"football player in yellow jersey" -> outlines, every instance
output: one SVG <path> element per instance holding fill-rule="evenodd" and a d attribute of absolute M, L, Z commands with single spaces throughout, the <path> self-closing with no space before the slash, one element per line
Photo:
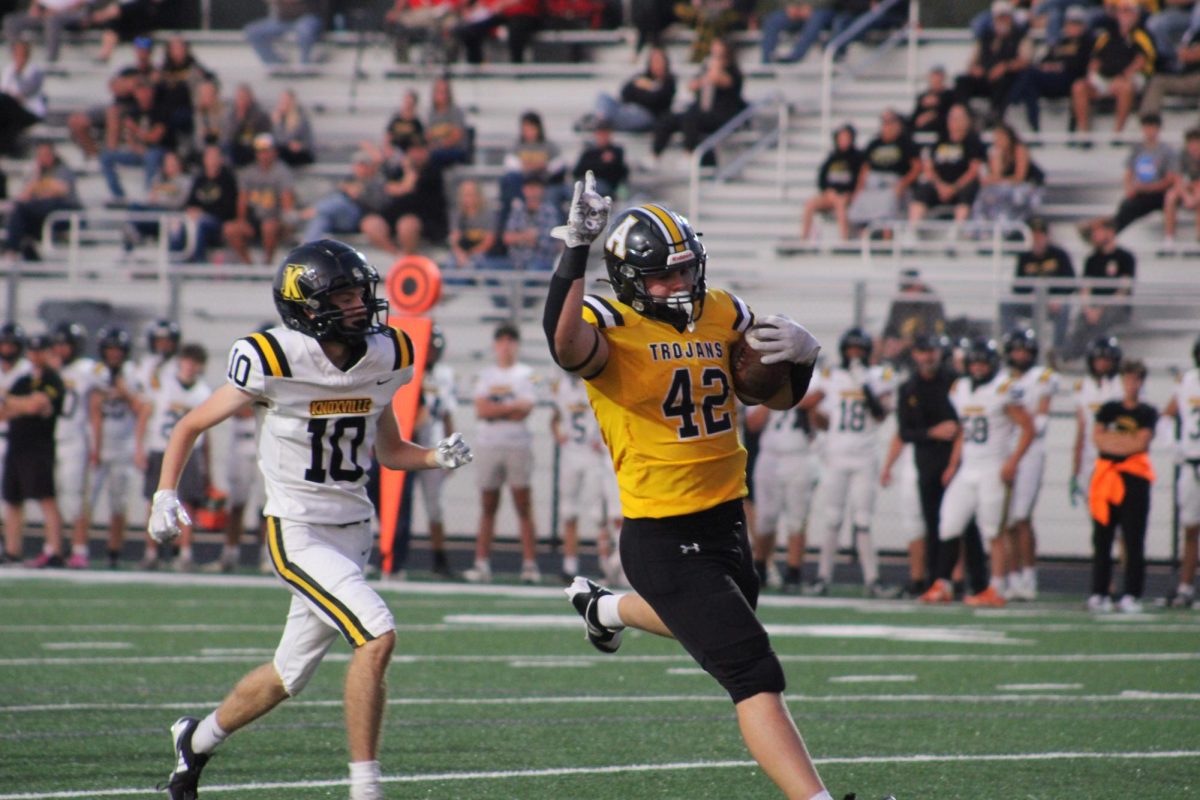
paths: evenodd
<path fill-rule="evenodd" d="M 634 592 L 618 596 L 580 576 L 566 592 L 586 623 L 589 642 L 604 652 L 615 652 L 626 625 L 677 640 L 731 695 L 747 747 L 769 777 L 793 800 L 831 800 L 783 701 L 784 673 L 754 612 L 759 590 L 743 514 L 746 456 L 738 438 L 729 348 L 755 320 L 747 306 L 729 292 L 705 288 L 706 251 L 685 219 L 658 204 L 635 206 L 617 214 L 605 237 L 605 260 L 616 300 L 584 295 L 583 280 L 590 243 L 605 229 L 611 201 L 597 195 L 591 173 L 577 185 L 568 223 L 554 232 L 568 244 L 551 280 L 543 321 L 553 357 L 563 369 L 581 374 L 617 473 L 625 519 L 620 544 L 622 563 Z M 772 316 L 748 339 L 768 363 L 791 361 L 791 383 L 767 402 L 770 407 L 790 408 L 805 393 L 821 345 L 805 328 L 782 316 Z"/>

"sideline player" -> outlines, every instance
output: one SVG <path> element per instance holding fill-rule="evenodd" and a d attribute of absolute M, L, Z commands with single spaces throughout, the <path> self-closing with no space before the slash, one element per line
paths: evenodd
<path fill-rule="evenodd" d="M 423 378 L 421 399 L 422 405 L 413 434 L 413 442 L 424 447 L 433 447 L 453 430 L 453 412 L 457 405 L 454 370 L 441 361 L 446 345 L 444 332 L 435 324 L 431 330 L 426 366 Z M 455 576 L 450 566 L 445 546 L 445 529 L 442 490 L 447 473 L 441 470 L 421 470 L 408 477 L 421 490 L 423 503 L 428 523 L 433 575 L 452 580 Z"/>
<path fill-rule="evenodd" d="M 1073 450 L 1072 475 L 1069 486 L 1069 497 L 1072 507 L 1082 498 L 1087 507 L 1087 490 L 1097 455 L 1093 434 L 1096 414 L 1102 405 L 1111 400 L 1121 400 L 1123 393 L 1118 371 L 1123 355 L 1118 338 L 1110 336 L 1098 338 L 1091 343 L 1086 355 L 1087 375 L 1076 382 L 1073 401 L 1076 415 L 1076 433 Z"/>
<path fill-rule="evenodd" d="M 767 562 L 765 570 L 770 575 L 778 534 L 783 533 L 787 539 L 786 566 L 780 587 L 785 594 L 796 594 L 800 592 L 807 541 L 806 530 L 814 483 L 813 456 L 811 451 L 812 431 L 808 413 L 799 407 L 783 410 L 773 410 L 764 405 L 749 407 L 746 424 L 747 429 L 760 432 L 758 452 L 752 479 L 755 485 L 756 509 L 760 552 Z"/>
<path fill-rule="evenodd" d="M 1022 459 L 1012 486 L 1008 515 L 1008 573 L 1005 599 L 1034 600 L 1037 595 L 1036 560 L 1036 539 L 1031 517 L 1042 485 L 1046 460 L 1045 437 L 1052 398 L 1058 392 L 1059 376 L 1052 368 L 1037 366 L 1039 344 L 1033 329 L 1011 331 L 1004 341 L 1004 353 L 1011 378 L 1020 390 L 1023 404 L 1032 417 L 1035 437 Z"/>
<path fill-rule="evenodd" d="M 1163 412 L 1163 416 L 1177 418 L 1177 444 L 1180 466 L 1177 484 L 1177 496 L 1179 523 L 1184 535 L 1178 586 L 1158 602 L 1167 607 L 1189 608 L 1195 604 L 1195 578 L 1197 570 L 1198 545 L 1200 541 L 1200 336 L 1193 344 L 1192 355 L 1195 366 L 1179 376 L 1173 393 Z"/>
<path fill-rule="evenodd" d="M 91 397 L 90 420 L 95 448 L 92 453 L 93 478 L 88 507 L 95 508 L 102 490 L 106 490 L 110 517 L 107 550 L 109 568 L 117 568 L 126 531 L 130 489 L 134 476 L 134 443 L 137 417 L 144 401 L 140 394 L 136 367 L 129 359 L 132 343 L 129 333 L 118 326 L 102 328 L 97 335 L 100 376 Z"/>
<path fill-rule="evenodd" d="M 88 537 L 90 525 L 89 482 L 92 453 L 96 450 L 90 423 L 91 395 L 100 376 L 100 368 L 96 361 L 83 355 L 87 339 L 87 331 L 79 323 L 65 322 L 54 327 L 51 336 L 58 371 L 65 388 L 62 410 L 55 429 L 56 489 L 59 508 L 66 526 L 72 526 L 72 546 L 66 567 L 85 570 L 89 564 Z"/>
<path fill-rule="evenodd" d="M 790 799 L 830 800 L 783 699 L 784 672 L 755 613 L 759 589 L 740 499 L 745 496 L 745 451 L 738 438 L 729 349 L 755 320 L 748 307 L 730 293 L 705 287 L 705 249 L 686 221 L 661 205 L 648 204 L 623 210 L 608 229 L 604 249 L 608 276 L 618 299 L 583 296 L 588 247 L 605 229 L 611 200 L 596 195 L 591 171 L 577 184 L 567 225 L 554 229 L 567 245 L 549 285 L 543 321 L 552 354 L 559 366 L 582 375 L 617 472 L 625 520 L 620 541 L 622 563 L 635 592 L 617 596 L 580 576 L 566 592 L 584 619 L 589 641 L 604 652 L 616 651 L 625 625 L 676 639 L 730 693 L 747 747 L 765 772 Z M 791 362 L 790 383 L 767 403 L 781 408 L 793 405 L 806 391 L 821 346 L 803 327 L 780 315 L 764 318 L 762 332 L 746 339 L 771 362 Z"/>
<path fill-rule="evenodd" d="M 965 376 L 954 381 L 949 396 L 961 424 L 944 478 L 946 489 L 940 508 L 939 570 L 935 581 L 920 600 L 927 603 L 950 602 L 954 593 L 949 579 L 958 560 L 960 541 L 967 538 L 966 565 L 976 593 L 965 598 L 967 605 L 1004 606 L 1005 552 L 1001 537 L 1004 512 L 1017 469 L 1034 436 L 1033 421 L 1023 405 L 1021 391 L 1014 381 L 1000 371 L 1000 356 L 993 341 L 976 338 L 964 352 Z M 992 579 L 987 587 L 979 591 L 984 579 L 982 544 L 966 531 L 973 516 L 982 536 L 991 543 Z"/>
<path fill-rule="evenodd" d="M 30 363 L 24 356 L 26 339 L 23 329 L 17 323 L 10 322 L 0 325 L 0 401 L 8 394 L 16 380 L 30 370 Z M 9 442 L 9 423 L 0 417 L 0 485 L 2 485 L 4 465 Z M 8 555 L 0 555 L 0 564 L 9 563 Z M 19 564 L 19 555 L 14 564 Z"/>
<path fill-rule="evenodd" d="M 184 716 L 171 726 L 177 764 L 166 787 L 172 800 L 194 800 L 201 772 L 215 747 L 228 736 L 302 691 L 340 631 L 354 648 L 346 678 L 345 709 L 349 744 L 350 800 L 375 800 L 382 797 L 380 765 L 376 759 L 385 695 L 385 673 L 395 641 L 393 618 L 385 603 L 366 582 L 362 570 L 371 548 L 373 507 L 365 491 L 366 463 L 372 448 L 383 467 L 402 470 L 458 468 L 471 460 L 469 449 L 458 433 L 427 450 L 402 440 L 391 406 L 392 395 L 412 377 L 413 349 L 407 336 L 385 326 L 387 302 L 375 296 L 378 274 L 357 251 L 338 241 L 320 240 L 292 249 L 276 273 L 272 295 L 285 326 L 237 340 L 230 353 L 226 384 L 176 425 L 165 453 L 149 528 L 158 541 L 174 538 L 189 519 L 174 489 L 196 438 L 242 408 L 253 405 L 259 424 L 259 458 L 267 489 L 266 522 L 271 558 L 277 574 L 294 595 L 275 659 L 246 674 L 216 710 L 202 720 Z"/>

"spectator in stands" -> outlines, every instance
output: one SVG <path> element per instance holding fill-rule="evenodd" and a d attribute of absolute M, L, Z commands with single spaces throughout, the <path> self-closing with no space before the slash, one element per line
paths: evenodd
<path fill-rule="evenodd" d="M 302 241 L 309 242 L 324 238 L 331 234 L 358 232 L 363 218 L 367 214 L 383 214 L 389 200 L 380 171 L 380 163 L 374 155 L 363 149 L 353 155 L 350 175 L 338 184 L 334 191 L 318 200 L 313 206 L 301 212 L 300 217 L 309 221 L 302 236 Z"/>
<path fill-rule="evenodd" d="M 435 43 L 441 46 L 446 63 L 453 61 L 451 50 L 454 39 L 453 32 L 459 21 L 455 3 L 438 0 L 394 0 L 392 7 L 385 13 L 383 21 L 384 32 L 391 37 L 395 63 L 408 63 L 410 45 L 414 42 Z"/>
<path fill-rule="evenodd" d="M 274 42 L 290 33 L 295 33 L 299 51 L 299 60 L 302 65 L 312 63 L 313 57 L 312 51 L 322 32 L 321 3 L 317 0 L 265 0 L 268 10 L 268 16 L 250 23 L 244 29 L 247 39 L 263 63 L 267 65 L 277 65 L 286 63 L 286 59 L 282 58 L 275 49 Z"/>
<path fill-rule="evenodd" d="M 605 93 L 598 95 L 593 112 L 582 119 L 576 128 L 589 130 L 602 120 L 607 121 L 616 131 L 637 132 L 652 130 L 657 120 L 671 113 L 671 108 L 676 88 L 676 81 L 671 69 L 667 52 L 658 46 L 649 51 L 644 71 L 623 84 L 619 99 Z"/>
<path fill-rule="evenodd" d="M 537 177 L 526 180 L 522 188 L 522 198 L 514 201 L 508 218 L 503 236 L 512 268 L 517 271 L 550 273 L 561 249 L 560 242 L 551 236 L 551 230 L 563 222 L 560 210 L 545 199 L 545 186 Z"/>
<path fill-rule="evenodd" d="M 19 138 L 23 131 L 42 120 L 46 113 L 46 99 L 42 89 L 44 75 L 40 67 L 30 63 L 31 45 L 27 42 L 19 39 L 11 42 L 12 63 L 5 67 L 0 77 L 0 155 L 15 155 Z"/>
<path fill-rule="evenodd" d="M 404 92 L 400 107 L 389 120 L 385 132 L 385 154 L 390 148 L 401 152 L 407 149 L 410 143 L 416 139 L 423 139 L 425 135 L 424 126 L 421 120 L 418 108 L 419 96 L 415 90 L 410 89 Z"/>
<path fill-rule="evenodd" d="M 1145 27 L 1153 41 L 1160 60 L 1160 64 L 1171 70 L 1176 66 L 1177 48 L 1187 35 L 1200 27 L 1200 12 L 1197 8 L 1195 0 L 1160 0 L 1159 9 L 1145 20 Z"/>
<path fill-rule="evenodd" d="M 1094 220 L 1091 229 L 1091 239 L 1093 250 L 1086 259 L 1082 278 L 1103 281 L 1105 285 L 1084 287 L 1081 291 L 1081 302 L 1072 331 L 1063 349 L 1063 358 L 1072 359 L 1081 357 L 1090 343 L 1099 337 L 1108 335 L 1113 326 L 1127 321 L 1131 314 L 1131 306 L 1122 304 L 1088 304 L 1088 298 L 1110 298 L 1131 295 L 1136 272 L 1136 259 L 1132 253 L 1117 244 L 1116 228 L 1112 220 Z"/>
<path fill-rule="evenodd" d="M 166 151 L 161 162 L 160 171 L 151 179 L 144 202 L 129 203 L 129 211 L 154 211 L 177 212 L 183 209 L 189 195 L 190 179 L 184 170 L 181 158 L 174 151 Z M 138 220 L 128 224 L 123 231 L 123 243 L 125 251 L 129 252 L 145 238 L 159 236 L 159 222 L 151 220 Z M 178 231 L 169 230 L 162 233 L 167 238 L 181 243 L 176 249 L 182 249 L 181 236 Z"/>
<path fill-rule="evenodd" d="M 675 18 L 694 30 L 693 44 L 690 53 L 690 59 L 694 64 L 702 61 L 708 56 L 713 40 L 723 38 L 739 25 L 746 22 L 733 0 L 683 0 L 675 5 Z"/>
<path fill-rule="evenodd" d="M 693 94 L 694 101 L 683 113 L 664 116 L 655 125 L 652 151 L 655 157 L 661 156 L 675 131 L 682 131 L 684 148 L 689 154 L 708 136 L 722 127 L 745 108 L 746 102 L 742 96 L 743 77 L 736 58 L 736 53 L 723 39 L 716 39 L 711 46 L 710 53 L 698 75 L 689 82 L 688 87 Z M 710 151 L 702 158 L 702 166 L 716 166 L 715 152 Z"/>
<path fill-rule="evenodd" d="M 547 141 L 541 116 L 537 112 L 527 111 L 520 116 L 518 139 L 513 149 L 504 157 L 503 164 L 504 171 L 500 183 L 500 216 L 498 223 L 502 231 L 513 200 L 521 196 L 521 187 L 528 178 L 537 178 L 546 186 L 550 188 L 548 202 L 557 203 L 561 198 L 566 167 L 559 148 L 555 143 Z"/>
<path fill-rule="evenodd" d="M 992 25 L 978 38 L 966 72 L 955 79 L 955 93 L 958 101 L 964 103 L 975 97 L 984 97 L 989 99 L 994 119 L 1002 119 L 1016 78 L 1031 63 L 1032 47 L 1024 32 L 1014 24 L 1012 4 L 1007 0 L 995 0 L 992 4 Z"/>
<path fill-rule="evenodd" d="M 1040 61 L 1020 72 L 1011 89 L 1010 102 L 1024 104 L 1030 127 L 1035 131 L 1040 131 L 1040 101 L 1041 97 L 1060 98 L 1071 96 L 1073 84 L 1086 75 L 1094 43 L 1093 35 L 1087 28 L 1088 12 L 1080 6 L 1070 6 L 1065 13 L 1065 25 L 1062 36 L 1048 48 Z"/>
<path fill-rule="evenodd" d="M 776 57 L 780 42 L 780 38 L 783 33 L 793 34 L 804 29 L 805 25 L 814 14 L 813 4 L 804 0 L 786 0 L 781 7 L 772 11 L 764 16 L 761 21 L 761 58 L 763 64 L 769 64 L 773 62 L 786 63 L 802 60 L 808 49 L 819 35 L 819 29 L 811 41 L 800 48 L 803 39 L 797 41 L 790 51 L 788 56 L 781 58 Z M 828 25 L 828 21 L 821 23 L 822 27 Z M 800 57 L 795 57 L 798 49 Z"/>
<path fill-rule="evenodd" d="M 120 41 L 130 41 L 153 32 L 157 26 L 159 12 L 165 0 L 111 0 L 92 12 L 89 19 L 89 25 L 102 29 L 101 49 L 96 58 L 101 63 L 107 63 L 111 57 L 112 52 Z"/>
<path fill-rule="evenodd" d="M 125 199 L 125 193 L 116 169 L 118 165 L 142 166 L 144 174 L 144 184 L 147 189 L 161 168 L 162 159 L 166 151 L 172 148 L 173 142 L 170 132 L 168 111 L 158 102 L 155 87 L 147 82 L 140 82 L 134 92 L 135 106 L 128 114 L 122 115 L 106 133 L 106 147 L 99 156 L 100 166 L 112 197 L 117 200 Z"/>
<path fill-rule="evenodd" d="M 909 211 L 910 225 L 922 221 L 930 209 L 941 206 L 953 206 L 953 220 L 959 224 L 968 218 L 979 189 L 979 178 L 986 156 L 986 151 L 972 124 L 970 113 L 964 105 L 956 104 L 948 111 L 946 132 L 926 154 L 924 161 L 923 182 L 917 186 Z"/>
<path fill-rule="evenodd" d="M 1033 296 L 1037 288 L 1029 283 L 1038 280 L 1053 280 L 1074 279 L 1076 275 L 1071 257 L 1065 250 L 1050 240 L 1048 223 L 1043 218 L 1033 217 L 1027 223 L 1031 233 L 1031 248 L 1018 255 L 1015 270 L 1016 283 L 1011 290 L 1014 295 Z M 1051 286 L 1044 291 L 1053 298 L 1046 304 L 1046 314 L 1053 327 L 1053 346 L 1056 351 L 1064 345 L 1069 320 L 1070 308 L 1063 298 L 1075 292 L 1072 286 Z M 1028 327 L 1035 318 L 1035 308 L 1031 302 L 1008 302 L 1001 305 L 1001 327 L 1005 332 Z"/>
<path fill-rule="evenodd" d="M 5 38 L 11 42 L 21 38 L 27 31 L 42 29 L 47 53 L 47 62 L 54 63 L 58 61 L 63 33 L 68 30 L 79 30 L 87 27 L 89 14 L 89 0 L 32 0 L 27 12 L 17 12 L 9 14 L 4 18 L 3 29 Z"/>
<path fill-rule="evenodd" d="M 1160 140 L 1161 128 L 1161 118 L 1156 114 L 1142 114 L 1141 119 L 1142 141 L 1135 145 L 1127 158 L 1123 181 L 1124 196 L 1113 219 L 1114 229 L 1119 232 L 1136 220 L 1153 212 L 1163 209 L 1166 193 L 1176 182 L 1178 175 L 1177 156 L 1173 148 Z"/>
<path fill-rule="evenodd" d="M 422 241 L 433 244 L 443 244 L 449 229 L 446 197 L 442 169 L 431 161 L 428 147 L 422 139 L 413 139 L 404 153 L 394 154 L 386 168 L 388 173 L 385 188 L 388 199 L 382 212 L 367 214 L 362 220 L 361 229 L 373 245 L 393 255 L 417 253 Z"/>
<path fill-rule="evenodd" d="M 1136 0 L 1121 0 L 1116 9 L 1117 30 L 1100 32 L 1093 49 L 1086 76 L 1075 81 L 1072 87 L 1072 110 L 1077 131 L 1090 131 L 1091 103 L 1100 98 L 1112 97 L 1116 104 L 1114 130 L 1120 132 L 1133 108 L 1136 97 L 1154 70 L 1156 54 L 1151 38 L 1138 24 L 1140 9 Z"/>
<path fill-rule="evenodd" d="M 1197 29 L 1188 33 L 1186 37 L 1174 51 L 1173 65 L 1175 71 L 1155 73 L 1150 79 L 1143 94 L 1139 110 L 1143 113 L 1157 113 L 1161 112 L 1164 96 L 1168 95 L 1194 99 L 1200 97 L 1200 26 Z"/>
<path fill-rule="evenodd" d="M 472 180 L 466 180 L 459 185 L 457 206 L 452 217 L 449 241 L 452 258 L 446 266 L 448 272 L 458 269 L 477 269 L 489 267 L 486 260 L 496 243 L 496 216 L 476 182 Z M 448 278 L 447 283 L 470 283 L 462 279 Z"/>
<path fill-rule="evenodd" d="M 119 127 L 121 118 L 135 106 L 134 89 L 141 79 L 133 71 L 123 70 L 110 78 L 108 85 L 111 100 L 108 104 L 94 106 L 84 111 L 73 112 L 67 120 L 72 140 L 80 147 L 85 159 L 97 156 L 100 150 L 100 143 L 106 141 L 106 133 L 109 128 Z"/>
<path fill-rule="evenodd" d="M 36 145 L 33 161 L 22 189 L 13 197 L 15 201 L 7 218 L 4 251 L 11 254 L 20 253 L 26 260 L 39 260 L 36 242 L 41 237 L 43 225 L 50 214 L 56 211 L 81 208 L 76 190 L 75 174 L 59 157 L 53 144 L 47 142 Z"/>
<path fill-rule="evenodd" d="M 462 14 L 462 22 L 454 32 L 465 49 L 468 63 L 481 65 L 484 60 L 484 44 L 496 28 L 502 25 L 506 28 L 510 61 L 515 64 L 524 63 L 526 48 L 540 27 L 540 5 L 538 0 L 470 0 Z"/>
<path fill-rule="evenodd" d="M 947 86 L 945 68 L 939 65 L 931 68 L 928 74 L 926 89 L 917 96 L 908 127 L 914 135 L 924 134 L 935 138 L 944 132 L 946 115 L 955 98 L 954 91 Z"/>
<path fill-rule="evenodd" d="M 221 145 L 223 127 L 228 112 L 225 102 L 221 97 L 218 82 L 214 79 L 207 79 L 200 82 L 196 87 L 193 100 L 193 115 L 191 145 L 184 149 L 190 160 L 196 160 L 209 145 Z"/>
<path fill-rule="evenodd" d="M 170 129 L 176 142 L 189 142 L 194 132 L 194 107 L 193 98 L 199 86 L 204 82 L 212 79 L 213 75 L 194 57 L 186 40 L 180 35 L 173 35 L 167 41 L 161 65 L 157 74 L 158 101 L 168 112 Z M 158 0 L 147 0 L 154 3 Z"/>
<path fill-rule="evenodd" d="M 209 143 L 203 151 L 201 170 L 193 180 L 185 202 L 185 213 L 195 228 L 195 246 L 187 261 L 200 264 L 206 261 L 208 248 L 220 246 L 225 225 L 237 219 L 239 195 L 237 180 L 232 169 L 227 165 L 221 148 L 214 143 Z M 174 249 L 181 249 L 184 241 L 180 238 L 173 242 Z"/>
<path fill-rule="evenodd" d="M 291 215 L 296 205 L 293 186 L 293 179 L 290 169 L 278 160 L 276 145 L 270 133 L 257 135 L 254 141 L 255 162 L 240 173 L 238 179 L 239 187 L 237 217 L 224 225 L 224 238 L 242 264 L 252 263 L 249 246 L 256 238 L 260 240 L 264 252 L 263 263 L 273 264 L 275 251 L 287 234 L 286 217 Z"/>
<path fill-rule="evenodd" d="M 1045 174 L 1031 157 L 1029 148 L 1010 125 L 1001 122 L 992 126 L 992 144 L 988 147 L 986 168 L 980 179 L 980 191 L 974 205 L 974 218 L 991 222 L 1022 221 L 1036 211 L 1041 203 Z"/>
<path fill-rule="evenodd" d="M 892 300 L 882 333 L 880 345 L 880 356 L 882 360 L 893 363 L 901 361 L 917 337 L 936 337 L 941 335 L 945 328 L 945 312 L 941 298 L 922 280 L 918 270 L 910 268 L 901 271 L 898 286 L 898 293 Z"/>
<path fill-rule="evenodd" d="M 601 121 L 594 130 L 594 142 L 583 149 L 575 165 L 573 172 L 574 179 L 582 181 L 589 170 L 594 173 L 597 191 L 603 196 L 616 197 L 621 186 L 626 182 L 629 171 L 624 155 L 624 149 L 613 142 L 611 125 L 606 121 Z"/>
<path fill-rule="evenodd" d="M 860 16 L 870 12 L 876 3 L 869 0 L 808 0 L 804 2 L 789 2 L 781 9 L 766 16 L 763 21 L 763 39 L 762 43 L 763 63 L 795 63 L 803 60 L 811 47 L 816 44 L 826 29 L 830 30 L 829 40 L 835 39 L 848 29 Z M 774 57 L 780 33 L 800 31 L 798 38 L 787 55 L 781 58 Z M 880 24 L 890 25 L 897 21 L 892 18 L 884 18 Z M 852 42 L 846 41 L 835 57 L 841 57 L 845 47 Z"/>
<path fill-rule="evenodd" d="M 298 102 L 294 91 L 288 87 L 281 93 L 275 109 L 271 115 L 272 131 L 281 160 L 290 167 L 306 166 L 315 162 L 315 147 L 312 126 L 307 112 Z"/>
<path fill-rule="evenodd" d="M 1028 32 L 1031 22 L 1031 8 L 1034 0 L 1014 0 L 1011 11 L 1014 24 L 1025 36 Z M 993 13 L 991 5 L 974 16 L 969 23 L 972 34 L 977 39 L 984 35 L 987 31 L 993 28 Z M 1075 2 L 1085 1 L 1087 0 L 1071 0 Z"/>
<path fill-rule="evenodd" d="M 158 81 L 158 68 L 153 62 L 154 40 L 150 37 L 138 37 L 133 40 L 134 63 L 120 70 L 121 74 L 133 75 L 152 84 Z"/>
<path fill-rule="evenodd" d="M 633 25 L 637 31 L 637 37 L 634 53 L 635 57 L 647 46 L 658 48 L 663 47 L 662 34 L 675 20 L 674 12 L 675 0 L 633 0 L 630 16 Z"/>
<path fill-rule="evenodd" d="M 854 225 L 866 225 L 893 220 L 901 219 L 902 204 L 910 187 L 914 184 L 921 172 L 920 154 L 906 132 L 902 118 L 895 110 L 888 109 L 881 115 L 878 135 L 867 146 L 860 171 L 855 196 L 848 210 L 849 222 Z"/>
<path fill-rule="evenodd" d="M 1200 240 L 1200 128 L 1194 128 L 1187 131 L 1175 182 L 1167 192 L 1164 202 L 1164 245 L 1173 246 L 1175 242 L 1178 210 L 1181 205 L 1187 210 L 1195 212 L 1197 240 Z"/>
<path fill-rule="evenodd" d="M 1072 8 L 1078 8 L 1084 15 L 1084 25 L 1090 28 L 1092 13 L 1087 7 L 1095 4 L 1095 0 L 1037 0 L 1034 5 L 1033 12 L 1035 19 L 1043 19 L 1044 29 L 1044 39 L 1047 46 L 1053 48 L 1060 42 L 1065 32 L 1066 19 Z"/>
<path fill-rule="evenodd" d="M 222 124 L 220 141 L 228 161 L 238 168 L 246 166 L 255 160 L 255 143 L 261 134 L 271 132 L 271 119 L 258 104 L 252 89 L 247 83 L 241 83 L 235 91 L 233 102 L 228 108 Z"/>
<path fill-rule="evenodd" d="M 455 104 L 449 79 L 443 75 L 434 81 L 431 91 L 431 104 L 425 127 L 426 131 L 426 140 L 429 146 L 431 160 L 440 167 L 447 167 L 457 164 L 469 164 L 472 158 L 470 136 L 465 115 L 461 108 Z"/>
<path fill-rule="evenodd" d="M 805 241 L 809 239 L 815 214 L 832 211 L 836 218 L 840 239 L 844 241 L 850 238 L 848 209 L 859 183 L 859 178 L 864 162 L 864 155 L 856 146 L 856 132 L 853 126 L 847 123 L 839 127 L 833 134 L 834 148 L 821 165 L 818 175 L 818 193 L 805 203 L 800 238 Z"/>

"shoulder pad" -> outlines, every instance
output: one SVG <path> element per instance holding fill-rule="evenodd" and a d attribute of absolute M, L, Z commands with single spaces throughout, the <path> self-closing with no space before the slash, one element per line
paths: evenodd
<path fill-rule="evenodd" d="M 1011 378 L 1003 380 L 997 389 L 998 393 L 1003 393 L 1008 391 L 1012 388 L 1014 383 L 1012 379 Z"/>
<path fill-rule="evenodd" d="M 595 295 L 585 295 L 583 300 L 584 319 L 600 328 L 620 327 L 625 325 L 624 315 L 611 300 Z"/>
<path fill-rule="evenodd" d="M 394 352 L 392 371 L 398 371 L 414 365 L 414 348 L 411 338 L 402 330 L 394 326 L 389 326 L 385 333 L 393 344 Z"/>
<path fill-rule="evenodd" d="M 755 318 L 753 313 L 745 302 L 731 292 L 725 292 L 732 304 L 735 314 L 732 326 L 734 330 L 743 333 L 754 324 Z"/>
<path fill-rule="evenodd" d="M 1053 370 L 1047 367 L 1041 373 L 1038 379 L 1038 383 L 1045 383 L 1050 381 L 1053 376 Z"/>
<path fill-rule="evenodd" d="M 291 368 L 283 348 L 273 334 L 269 332 L 255 332 L 240 340 L 247 343 L 257 355 L 264 375 L 279 378 L 292 378 Z"/>

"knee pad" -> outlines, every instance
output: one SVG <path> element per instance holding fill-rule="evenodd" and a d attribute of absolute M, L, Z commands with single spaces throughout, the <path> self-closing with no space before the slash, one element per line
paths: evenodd
<path fill-rule="evenodd" d="M 713 653 L 709 660 L 708 670 L 728 693 L 735 704 L 761 693 L 782 693 L 786 687 L 786 680 L 780 663 L 770 646 L 768 636 L 764 632 L 737 644 L 723 648 Z"/>

